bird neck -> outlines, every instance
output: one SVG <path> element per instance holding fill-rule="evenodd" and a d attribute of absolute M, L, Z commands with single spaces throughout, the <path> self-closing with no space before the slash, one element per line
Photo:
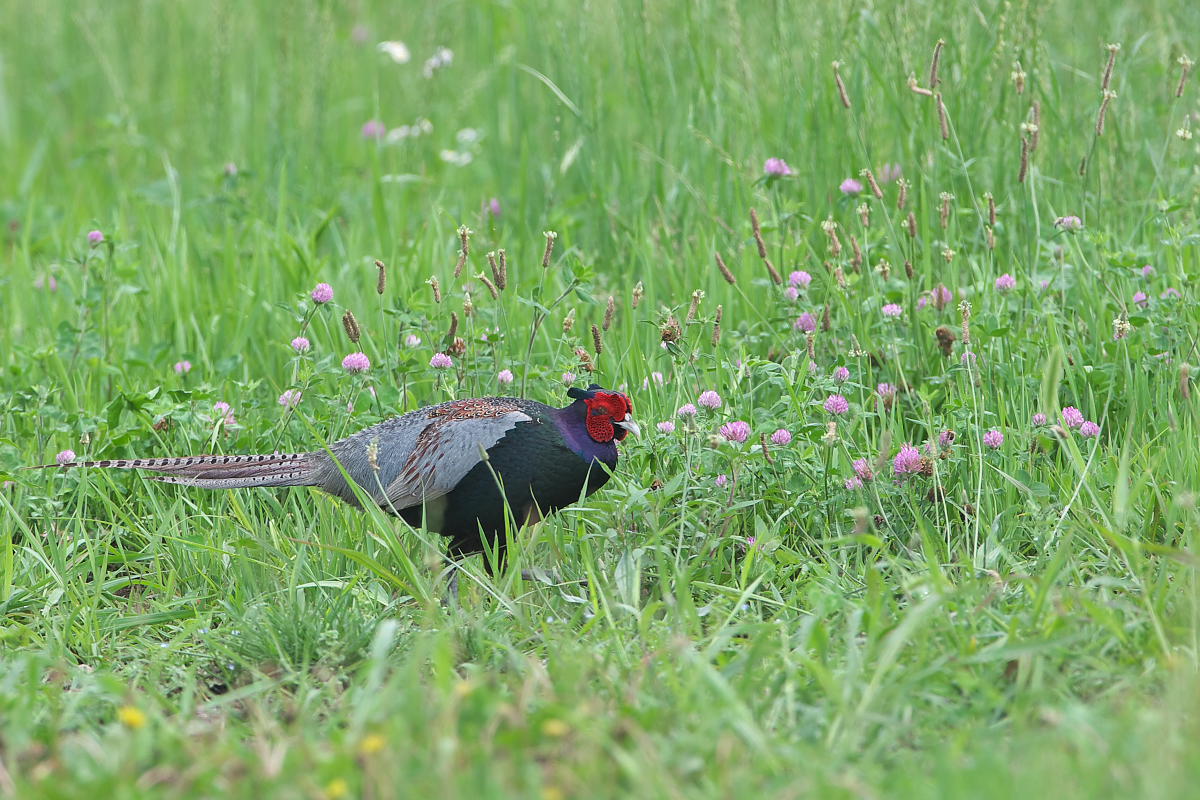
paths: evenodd
<path fill-rule="evenodd" d="M 586 461 L 598 460 L 616 465 L 616 447 L 614 441 L 598 442 L 589 435 L 587 428 L 587 405 L 581 400 L 577 400 L 564 408 L 555 410 L 555 420 L 569 448 Z"/>

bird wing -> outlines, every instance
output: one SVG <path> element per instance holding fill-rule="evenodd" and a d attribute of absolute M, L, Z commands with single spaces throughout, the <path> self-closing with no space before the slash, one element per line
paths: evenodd
<path fill-rule="evenodd" d="M 486 451 L 496 444 L 519 423 L 533 422 L 533 418 L 518 406 L 489 399 L 457 401 L 433 408 L 428 415 L 428 423 L 422 428 L 400 470 L 385 486 L 386 502 L 397 510 L 418 505 L 451 492 L 474 467 L 486 458 Z"/>

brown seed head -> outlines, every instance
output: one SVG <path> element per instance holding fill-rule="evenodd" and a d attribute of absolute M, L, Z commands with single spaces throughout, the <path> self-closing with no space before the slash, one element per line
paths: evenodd
<path fill-rule="evenodd" d="M 1111 43 L 1106 45 L 1106 49 L 1108 52 L 1108 56 L 1101 84 L 1102 91 L 1108 90 L 1110 84 L 1117 53 L 1121 47 L 1119 43 Z"/>
<path fill-rule="evenodd" d="M 862 252 L 858 241 L 854 234 L 849 235 L 853 254 L 851 264 L 855 271 L 858 271 L 863 261 Z"/>
<path fill-rule="evenodd" d="M 377 293 L 381 295 L 384 294 L 386 287 L 386 268 L 384 262 L 376 259 L 375 264 L 378 270 L 377 283 L 376 287 Z"/>
<path fill-rule="evenodd" d="M 935 335 L 939 346 L 945 357 L 951 357 L 953 354 L 953 347 L 956 337 L 952 330 L 946 326 L 939 326 L 935 331 Z"/>
<path fill-rule="evenodd" d="M 906 179 L 902 178 L 898 180 L 899 194 L 898 192 L 897 206 L 898 210 L 903 210 L 906 204 L 910 183 Z"/>
<path fill-rule="evenodd" d="M 594 351 L 598 356 L 603 352 L 603 342 L 600 327 L 593 323 L 591 327 L 592 338 L 594 347 Z"/>
<path fill-rule="evenodd" d="M 458 315 L 454 312 L 451 312 L 451 319 L 448 330 L 445 336 L 445 341 L 452 343 L 455 339 L 459 323 Z"/>
<path fill-rule="evenodd" d="M 493 299 L 498 299 L 499 295 L 499 291 L 498 288 L 487 275 L 483 273 L 479 273 L 477 277 L 487 288 Z"/>
<path fill-rule="evenodd" d="M 343 327 L 350 340 L 355 344 L 359 343 L 361 336 L 361 329 L 354 315 L 351 311 L 347 310 L 342 318 Z"/>
<path fill-rule="evenodd" d="M 1098 113 L 1095 131 L 1097 136 L 1101 136 L 1104 131 L 1107 112 L 1110 102 L 1117 97 L 1117 93 L 1111 90 L 1105 90 L 1103 94 L 1102 101 Z"/>
<path fill-rule="evenodd" d="M 587 372 L 595 372 L 595 366 L 591 357 L 583 347 L 577 347 L 574 351 L 580 362 L 580 364 Z"/>
<path fill-rule="evenodd" d="M 914 74 L 910 74 L 907 83 L 909 89 L 915 93 L 924 96 L 932 96 L 933 92 L 930 90 L 920 86 Z"/>
<path fill-rule="evenodd" d="M 467 345 L 464 338 L 455 336 L 447 351 L 448 353 L 458 357 L 462 356 L 466 353 Z"/>
<path fill-rule="evenodd" d="M 679 321 L 673 315 L 668 317 L 661 330 L 661 338 L 662 342 L 670 344 L 680 340 L 682 333 Z"/>
<path fill-rule="evenodd" d="M 866 203 L 860 203 L 856 210 L 860 217 L 860 221 L 864 228 L 870 228 L 870 206 Z"/>
<path fill-rule="evenodd" d="M 564 318 L 562 328 L 564 333 L 570 333 L 574 325 L 576 312 L 572 307 Z"/>
<path fill-rule="evenodd" d="M 698 310 L 699 305 L 704 295 L 704 292 L 700 290 L 695 290 L 692 295 L 690 304 L 686 319 L 687 324 L 695 320 Z"/>
<path fill-rule="evenodd" d="M 865 168 L 860 171 L 860 176 L 865 177 L 874 196 L 878 199 L 883 199 L 883 193 L 877 182 L 872 170 Z"/>
<path fill-rule="evenodd" d="M 736 284 L 736 279 L 724 262 L 719 252 L 715 253 L 715 260 L 718 268 L 726 282 L 732 285 Z"/>
<path fill-rule="evenodd" d="M 440 284 L 436 276 L 433 276 L 425 282 L 431 287 L 431 288 L 435 302 L 440 303 L 442 298 Z"/>
<path fill-rule="evenodd" d="M 844 107 L 847 109 L 851 108 L 851 103 L 844 82 L 840 73 L 840 62 L 834 61 L 832 65 L 836 85 L 839 97 Z"/>
<path fill-rule="evenodd" d="M 1184 363 L 1180 365 L 1179 376 L 1179 388 L 1181 396 L 1185 401 L 1190 400 L 1190 364 Z"/>
<path fill-rule="evenodd" d="M 499 272 L 499 278 L 497 282 L 498 287 L 502 290 L 506 289 L 507 285 L 507 268 L 506 251 L 503 249 L 498 250 Z"/>
<path fill-rule="evenodd" d="M 1180 77 L 1175 92 L 1175 97 L 1178 98 L 1182 97 L 1185 85 L 1191 70 L 1194 65 L 1194 61 L 1187 55 L 1185 54 L 1180 56 L 1177 60 L 1181 67 Z"/>
<path fill-rule="evenodd" d="M 464 298 L 463 309 L 465 317 L 473 317 L 475 309 L 472 299 L 470 291 L 464 291 Z"/>
<path fill-rule="evenodd" d="M 906 222 L 907 224 L 907 228 L 910 238 L 915 238 L 917 233 L 917 225 L 914 213 L 910 211 L 907 216 Z"/>
<path fill-rule="evenodd" d="M 1027 175 L 1029 163 L 1030 143 L 1027 137 L 1021 136 L 1021 143 L 1020 162 L 1018 176 L 1018 183 L 1023 183 Z"/>
<path fill-rule="evenodd" d="M 546 244 L 543 256 L 542 263 L 543 268 L 549 268 L 552 255 L 556 240 L 558 236 L 557 232 L 551 231 L 545 231 L 543 235 L 546 237 Z"/>
<path fill-rule="evenodd" d="M 954 199 L 954 195 L 947 192 L 942 192 L 939 196 L 941 201 L 940 212 L 940 223 L 943 230 L 948 226 L 951 209 L 951 203 Z"/>
<path fill-rule="evenodd" d="M 943 39 L 938 39 L 935 45 L 931 61 L 930 72 L 929 85 L 931 89 L 936 89 L 940 81 L 938 74 L 941 54 L 945 43 Z"/>
<path fill-rule="evenodd" d="M 904 265 L 904 269 L 906 277 L 911 280 L 914 276 L 914 271 L 913 266 L 911 260 L 906 259 Z"/>
<path fill-rule="evenodd" d="M 959 303 L 958 308 L 961 317 L 962 329 L 962 342 L 964 347 L 969 346 L 970 342 L 970 330 L 969 323 L 971 315 L 971 306 L 970 302 L 964 299 Z"/>
<path fill-rule="evenodd" d="M 949 136 L 948 116 L 943 99 L 942 94 L 939 92 L 935 94 L 935 98 L 938 116 L 940 134 L 943 140 L 948 140 Z"/>
<path fill-rule="evenodd" d="M 984 195 L 988 205 L 988 212 L 989 224 L 994 227 L 996 223 L 996 205 L 994 197 L 991 192 L 986 192 Z"/>
<path fill-rule="evenodd" d="M 610 328 L 615 314 L 615 296 L 609 295 L 607 302 L 606 309 L 603 321 L 603 330 L 607 332 Z"/>
<path fill-rule="evenodd" d="M 830 307 L 828 303 L 826 303 L 823 308 L 821 327 L 822 332 L 828 332 L 831 328 L 831 320 Z"/>

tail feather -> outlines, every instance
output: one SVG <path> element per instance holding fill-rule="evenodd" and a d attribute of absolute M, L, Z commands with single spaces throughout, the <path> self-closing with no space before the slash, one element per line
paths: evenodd
<path fill-rule="evenodd" d="M 215 455 L 138 459 L 107 460 L 45 465 L 37 468 L 64 467 L 84 467 L 149 470 L 163 474 L 152 476 L 157 481 L 214 489 L 227 489 L 253 487 L 320 485 L 319 454 L 309 453 L 255 455 Z"/>

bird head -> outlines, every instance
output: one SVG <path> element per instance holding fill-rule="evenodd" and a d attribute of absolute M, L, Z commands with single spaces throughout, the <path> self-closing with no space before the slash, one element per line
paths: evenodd
<path fill-rule="evenodd" d="M 622 441 L 628 433 L 640 435 L 640 429 L 632 417 L 632 408 L 630 398 L 624 393 L 607 390 L 596 384 L 591 384 L 586 390 L 575 387 L 568 389 L 568 396 L 583 403 L 586 410 L 586 428 L 589 435 L 595 442 L 604 443 L 614 440 Z"/>

